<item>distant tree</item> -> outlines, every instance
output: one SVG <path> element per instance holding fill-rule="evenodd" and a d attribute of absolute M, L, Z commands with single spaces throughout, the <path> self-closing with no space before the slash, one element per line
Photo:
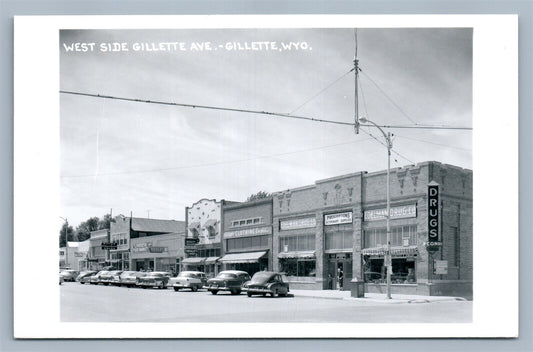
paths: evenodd
<path fill-rule="evenodd" d="M 60 230 L 59 237 L 59 247 L 66 247 L 65 234 L 66 232 L 67 234 L 68 241 L 73 241 L 74 239 L 74 230 L 72 226 L 68 226 L 66 222 L 64 222 Z"/>
<path fill-rule="evenodd" d="M 256 193 L 251 195 L 247 198 L 247 201 L 250 201 L 262 199 L 270 197 L 273 194 L 264 191 L 260 191 Z"/>
<path fill-rule="evenodd" d="M 90 234 L 92 231 L 96 231 L 100 229 L 99 226 L 100 221 L 98 217 L 92 217 L 79 224 L 76 229 L 76 233 L 77 241 L 84 241 L 90 238 Z"/>
<path fill-rule="evenodd" d="M 110 227 L 111 214 L 105 214 L 103 218 L 98 222 L 98 228 L 99 230 L 104 229 L 109 229 Z"/>

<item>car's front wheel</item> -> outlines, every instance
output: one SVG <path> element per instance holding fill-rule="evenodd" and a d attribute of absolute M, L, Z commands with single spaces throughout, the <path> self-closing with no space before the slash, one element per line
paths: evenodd
<path fill-rule="evenodd" d="M 252 293 L 251 292 L 247 292 L 247 296 L 250 297 L 252 296 Z"/>
<path fill-rule="evenodd" d="M 211 293 L 214 295 L 216 295 L 218 291 L 219 290 L 211 290 Z"/>
<path fill-rule="evenodd" d="M 275 297 L 279 294 L 278 293 L 277 289 L 274 289 L 271 293 L 271 297 Z"/>
<path fill-rule="evenodd" d="M 178 287 L 174 287 L 175 292 L 176 291 L 179 291 L 179 288 Z"/>
<path fill-rule="evenodd" d="M 198 290 L 198 286 L 192 286 L 191 288 L 193 292 L 197 292 Z"/>

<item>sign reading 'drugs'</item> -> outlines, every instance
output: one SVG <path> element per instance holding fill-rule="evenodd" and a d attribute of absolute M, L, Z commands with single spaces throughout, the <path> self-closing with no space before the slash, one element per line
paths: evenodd
<path fill-rule="evenodd" d="M 325 225 L 333 225 L 351 223 L 353 222 L 352 216 L 352 212 L 346 212 L 342 213 L 330 214 L 325 215 L 324 220 Z"/>
<path fill-rule="evenodd" d="M 304 218 L 285 220 L 280 220 L 280 230 L 289 230 L 296 229 L 309 228 L 316 227 L 316 218 L 314 217 L 307 217 L 309 218 Z"/>
<path fill-rule="evenodd" d="M 407 206 L 390 207 L 390 217 L 391 219 L 416 217 L 416 205 L 405 205 Z M 386 209 L 378 209 L 368 210 L 364 211 L 364 221 L 373 221 L 382 220 L 386 219 L 386 213 L 387 213 Z"/>

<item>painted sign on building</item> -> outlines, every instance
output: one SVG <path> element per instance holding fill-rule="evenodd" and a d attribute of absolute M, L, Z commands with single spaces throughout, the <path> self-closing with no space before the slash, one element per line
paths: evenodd
<path fill-rule="evenodd" d="M 353 216 L 352 212 L 343 212 L 345 213 L 328 214 L 324 216 L 324 221 L 325 225 L 333 225 L 351 223 L 353 222 Z"/>
<path fill-rule="evenodd" d="M 260 227 L 256 228 L 246 229 L 235 231 L 229 231 L 224 233 L 224 237 L 225 239 L 232 238 L 247 237 L 252 236 L 267 235 L 272 233 L 272 229 L 269 225 L 265 227 Z"/>
<path fill-rule="evenodd" d="M 400 206 L 390 208 L 390 219 L 409 218 L 417 216 L 416 211 L 416 205 L 412 205 Z M 387 212 L 385 207 L 382 209 L 376 209 L 368 210 L 364 211 L 364 221 L 370 221 L 385 220 Z"/>
<path fill-rule="evenodd" d="M 285 231 L 283 230 L 288 230 L 299 229 L 316 227 L 316 218 L 314 217 L 307 217 L 309 218 L 304 218 L 285 220 L 280 220 L 280 230 Z"/>

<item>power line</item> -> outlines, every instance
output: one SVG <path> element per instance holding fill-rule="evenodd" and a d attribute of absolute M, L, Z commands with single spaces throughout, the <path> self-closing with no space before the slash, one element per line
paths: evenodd
<path fill-rule="evenodd" d="M 387 145 L 378 138 L 373 135 L 371 134 L 373 133 L 368 132 L 363 129 L 360 130 L 362 131 L 371 137 L 379 143 L 385 147 L 387 147 Z M 391 152 L 395 154 L 412 164 L 414 164 L 414 162 L 409 159 L 396 151 L 393 149 L 391 149 Z"/>
<path fill-rule="evenodd" d="M 245 113 L 258 114 L 311 121 L 316 122 L 326 123 L 349 126 L 354 127 L 354 123 L 331 120 L 321 119 L 303 116 L 292 115 L 285 113 L 280 113 L 257 110 L 253 110 L 232 108 L 190 104 L 171 102 L 157 101 L 132 98 L 119 97 L 107 95 L 94 94 L 60 90 L 60 94 L 68 94 L 72 95 L 114 100 L 161 105 L 186 107 L 193 108 L 215 110 L 227 111 Z M 414 129 L 427 129 L 450 130 L 472 130 L 471 127 L 434 126 L 420 125 L 379 125 L 380 127 L 385 128 Z M 361 124 L 360 126 L 372 127 L 372 125 Z"/>
<path fill-rule="evenodd" d="M 260 159 L 264 159 L 288 155 L 329 148 L 344 145 L 362 142 L 371 139 L 362 139 L 358 140 L 345 142 L 313 148 L 267 155 L 262 155 L 251 158 L 218 162 L 189 165 L 166 168 L 162 168 L 136 171 L 124 171 L 104 173 L 94 174 L 69 175 L 59 176 L 62 178 L 79 178 L 99 176 L 110 176 L 130 174 L 140 174 L 158 172 L 187 169 L 206 167 L 238 163 L 256 160 Z"/>
<path fill-rule="evenodd" d="M 409 137 L 401 136 L 396 136 L 399 137 L 401 139 L 406 139 L 420 142 L 434 145 L 441 146 L 448 148 L 455 149 L 459 150 L 466 151 L 470 152 L 472 150 L 470 149 L 452 146 L 450 145 L 437 143 L 420 139 L 413 138 Z"/>
<path fill-rule="evenodd" d="M 293 110 L 289 113 L 289 115 L 293 114 L 295 112 L 312 100 L 339 81 L 344 77 L 353 71 L 354 71 L 354 68 L 352 68 L 352 69 L 345 73 L 341 76 L 328 85 L 310 98 Z"/>

